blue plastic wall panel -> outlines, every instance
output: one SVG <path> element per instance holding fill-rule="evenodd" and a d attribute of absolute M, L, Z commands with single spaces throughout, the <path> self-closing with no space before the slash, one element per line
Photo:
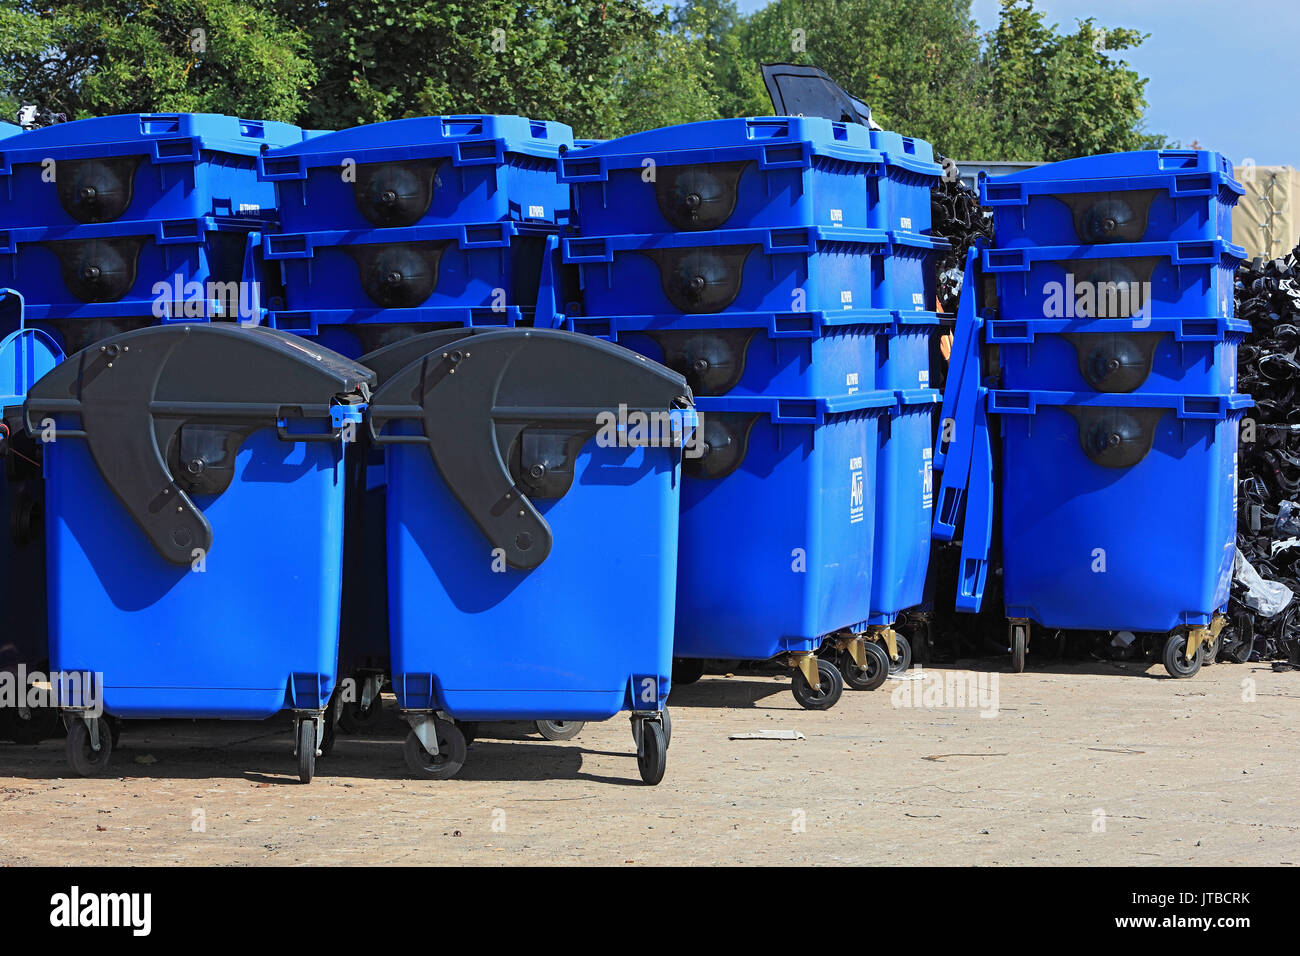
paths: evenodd
<path fill-rule="evenodd" d="M 564 124 L 531 120 L 517 116 L 470 115 L 418 117 L 368 125 L 314 137 L 296 146 L 267 152 L 258 161 L 262 179 L 277 185 L 284 231 L 355 230 L 421 225 L 507 221 L 568 222 L 571 203 L 569 188 L 556 178 L 560 152 L 573 145 L 572 130 Z"/>
<path fill-rule="evenodd" d="M 835 312 L 750 314 L 729 311 L 712 315 L 604 316 L 573 316 L 568 319 L 569 329 L 608 339 L 670 367 L 684 376 L 696 397 L 715 395 L 751 396 L 780 395 L 806 397 L 851 394 L 873 390 L 874 365 L 880 337 L 887 333 L 896 319 L 895 314 L 882 310 L 852 310 Z"/>
<path fill-rule="evenodd" d="M 997 247 L 1137 242 L 1232 239 L 1232 211 L 1245 190 L 1234 178 L 1232 163 L 1220 153 L 1194 150 L 1153 150 L 1084 157 L 1040 166 L 1014 174 L 984 179 L 980 183 L 981 203 L 993 211 Z"/>
<path fill-rule="evenodd" d="M 81 120 L 29 131 L 0 145 L 0 227 L 38 226 L 53 227 L 79 224 L 156 219 L 192 219 L 208 216 L 235 217 L 261 221 L 275 218 L 275 186 L 257 180 L 257 158 L 263 147 L 281 147 L 301 142 L 306 134 L 298 127 L 283 123 L 247 120 L 216 114 L 171 114 L 129 114 Z"/>
<path fill-rule="evenodd" d="M 934 299 L 933 255 L 948 245 L 942 240 L 863 229 L 810 227 L 782 229 L 740 229 L 652 236 L 632 235 L 563 239 L 564 262 L 579 266 L 585 312 L 592 315 L 746 312 L 827 311 L 864 308 L 922 310 Z"/>
<path fill-rule="evenodd" d="M 871 145 L 867 128 L 820 118 L 772 117 L 715 120 L 661 128 L 614 139 L 566 155 L 561 161 L 561 178 L 574 187 L 577 231 L 586 236 L 809 226 L 889 228 L 880 196 L 885 156 Z"/>
<path fill-rule="evenodd" d="M 922 601 L 929 559 L 933 505 L 933 431 L 941 393 L 929 388 L 898 392 L 898 405 L 879 421 L 875 501 L 874 561 L 871 576 L 871 613 L 868 620 L 871 625 L 892 625 L 900 611 L 916 606 Z"/>
<path fill-rule="evenodd" d="M 1234 315 L 1233 286 L 1236 269 L 1245 256 L 1244 248 L 1219 240 L 1075 246 L 998 248 L 982 252 L 984 272 L 995 274 L 1000 316 L 1009 319 L 1052 318 L 1184 318 Z"/>
<path fill-rule="evenodd" d="M 313 710 L 324 706 L 335 685 L 339 635 L 345 486 L 339 442 L 281 442 L 272 428 L 251 433 L 237 453 L 234 479 L 224 493 L 193 498 L 213 528 L 213 542 L 202 573 L 163 560 L 102 478 L 85 442 L 71 436 L 45 445 L 51 664 L 56 670 L 102 672 L 106 711 L 121 717 L 265 718 L 289 706 Z"/>
<path fill-rule="evenodd" d="M 1119 395 L 1037 391 L 991 391 L 988 411 L 999 416 L 1003 443 L 1002 489 L 1004 590 L 1007 616 L 1029 618 L 1047 627 L 1165 632 L 1184 625 L 1203 625 L 1228 601 L 1236 530 L 1236 457 L 1238 422 L 1250 401 L 1246 396 Z"/>
<path fill-rule="evenodd" d="M 666 697 L 671 671 L 679 496 L 681 491 L 680 448 L 602 447 L 593 438 L 577 454 L 573 485 L 561 499 L 531 499 L 553 531 L 553 547 L 543 564 L 532 570 L 494 570 L 491 545 L 445 483 L 426 446 L 395 444 L 386 448 L 390 644 L 394 690 L 403 709 L 443 709 L 457 719 L 606 719 L 627 708 L 632 676 L 655 675 Z"/>
<path fill-rule="evenodd" d="M 1131 320 L 994 320 L 986 324 L 986 342 L 999 346 L 999 361 L 1003 386 L 1010 389 L 1050 389 L 1086 392 L 1227 394 L 1236 388 L 1237 349 L 1251 329 L 1246 321 L 1221 317 L 1186 319 L 1152 319 L 1136 328 Z"/>
<path fill-rule="evenodd" d="M 0 282 L 20 291 L 26 299 L 28 320 L 74 317 L 96 318 L 177 314 L 188 304 L 204 313 L 190 317 L 219 317 L 229 310 L 239 314 L 242 302 L 251 306 L 258 287 L 238 284 L 260 281 L 258 235 L 245 220 L 206 217 L 197 219 L 118 222 L 72 227 L 29 227 L 0 230 Z M 210 290 L 207 283 L 236 283 Z"/>
<path fill-rule="evenodd" d="M 510 307 L 536 308 L 547 239 L 555 234 L 553 228 L 505 222 L 471 225 L 455 224 L 398 228 L 282 234 L 265 236 L 265 259 L 280 262 L 288 311 L 400 309 L 466 307 L 506 312 Z"/>
<path fill-rule="evenodd" d="M 765 660 L 782 653 L 814 651 L 829 633 L 865 624 L 870 613 L 879 421 L 896 402 L 895 394 L 875 391 L 830 400 L 724 397 L 695 400 L 709 454 L 684 464 L 675 657 Z"/>

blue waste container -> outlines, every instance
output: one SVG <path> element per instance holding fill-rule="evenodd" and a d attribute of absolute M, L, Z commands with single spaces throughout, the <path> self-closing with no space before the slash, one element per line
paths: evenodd
<path fill-rule="evenodd" d="M 565 154 L 560 163 L 560 179 L 574 187 L 576 225 L 582 235 L 656 234 L 727 229 L 814 226 L 888 229 L 880 194 L 884 160 L 865 126 L 813 117 L 760 117 L 713 120 L 659 128 L 614 139 Z"/>
<path fill-rule="evenodd" d="M 246 221 L 206 216 L 199 219 L 116 222 L 70 227 L 25 227 L 0 231 L 0 279 L 25 295 L 29 321 L 50 321 L 71 319 L 96 320 L 152 316 L 154 322 L 167 318 L 255 319 L 261 306 L 261 268 L 256 254 L 260 236 Z"/>
<path fill-rule="evenodd" d="M 882 636 L 893 660 L 898 656 L 899 639 L 891 630 L 900 613 L 921 603 L 929 563 L 933 500 L 933 437 L 936 411 L 942 395 L 934 389 L 921 388 L 896 392 L 896 405 L 879 420 L 875 506 L 874 559 L 871 580 L 871 612 L 867 619 L 873 631 L 890 631 Z"/>
<path fill-rule="evenodd" d="M 4 139 L 22 132 L 21 127 L 11 123 L 0 121 L 0 139 Z"/>
<path fill-rule="evenodd" d="M 1236 387 L 1237 349 L 1251 329 L 1245 320 L 1220 317 L 1151 319 L 1137 326 L 1133 321 L 1109 319 L 996 319 L 986 323 L 986 342 L 998 346 L 1003 385 L 1010 389 L 1042 389 L 1080 392 L 1230 394 Z"/>
<path fill-rule="evenodd" d="M 880 340 L 894 324 L 894 312 L 866 309 L 796 313 L 746 313 L 730 311 L 698 316 L 675 314 L 663 315 L 567 316 L 571 330 L 606 338 L 668 366 L 684 376 L 696 396 L 760 396 L 774 394 L 814 398 L 826 394 L 850 394 L 874 389 L 875 362 Z"/>
<path fill-rule="evenodd" d="M 884 215 L 883 228 L 916 235 L 929 235 L 932 227 L 931 191 L 938 187 L 943 177 L 943 169 L 935 160 L 932 146 L 928 142 L 885 130 L 870 130 L 870 144 L 882 153 L 883 161 L 883 180 L 879 187 Z"/>
<path fill-rule="evenodd" d="M 0 480 L 0 518 L 7 533 L 0 534 L 0 576 L 6 581 L 9 595 L 0 614 L 0 670 L 23 695 L 0 702 L 0 739 L 32 744 L 58 732 L 59 712 L 42 693 L 34 693 L 48 673 L 48 644 L 46 635 L 45 554 L 42 520 L 44 492 L 40 469 L 40 447 L 22 429 L 21 406 L 29 387 L 64 358 L 56 344 L 41 331 L 25 327 L 22 296 L 10 289 L 0 289 L 0 326 L 5 336 L 0 341 L 0 409 L 4 410 L 0 426 L 0 458 L 4 459 Z"/>
<path fill-rule="evenodd" d="M 1210 241 L 1231 238 L 1232 211 L 1245 190 L 1235 179 L 1232 163 L 1222 154 L 1200 150 L 1177 149 L 1114 153 L 1045 164 L 1009 175 L 980 179 L 981 205 L 992 210 L 998 247 L 1129 243 L 1159 241 Z"/>
<path fill-rule="evenodd" d="M 686 452 L 683 494 L 674 657 L 681 659 L 779 660 L 796 667 L 792 691 L 799 704 L 816 710 L 833 706 L 843 689 L 840 673 L 831 661 L 813 658 L 828 640 L 834 651 L 857 651 L 871 608 L 879 422 L 897 402 L 893 392 L 867 390 L 855 395 L 814 398 L 731 396 L 696 398 L 700 441 Z"/>
<path fill-rule="evenodd" d="M 390 651 L 394 693 L 412 729 L 405 748 L 408 765 L 419 776 L 444 779 L 457 773 L 465 758 L 465 736 L 453 722 L 514 719 L 600 720 L 630 709 L 642 778 L 653 785 L 663 777 L 668 736 L 664 706 L 670 686 L 682 440 L 690 425 L 690 392 L 680 376 L 616 345 L 566 332 L 517 328 L 487 332 L 443 346 L 397 372 L 377 390 L 370 407 L 371 436 L 386 448 Z"/>
<path fill-rule="evenodd" d="M 932 341 L 940 333 L 940 322 L 938 314 L 932 311 L 893 310 L 889 314 L 889 322 L 882 335 L 877 336 L 874 383 L 874 388 L 894 391 L 901 390 L 927 389 L 931 387 L 930 362 Z"/>
<path fill-rule="evenodd" d="M 218 114 L 153 113 L 120 115 L 80 120 L 29 131 L 0 150 L 0 227 L 59 227 L 114 222 L 232 217 L 263 223 L 275 219 L 274 185 L 257 181 L 257 157 L 262 149 L 301 142 L 307 132 L 286 123 L 246 120 Z"/>
<path fill-rule="evenodd" d="M 317 136 L 303 143 L 265 152 L 258 160 L 262 180 L 276 185 L 284 231 L 364 230 L 457 222 L 477 224 L 504 221 L 558 224 L 567 222 L 571 203 L 569 189 L 556 178 L 560 152 L 573 144 L 572 130 L 563 124 L 530 120 L 520 116 L 464 115 L 419 117 L 367 125 Z"/>
<path fill-rule="evenodd" d="M 108 765 L 116 720 L 162 717 L 260 719 L 288 710 L 295 718 L 299 777 L 309 782 L 318 752 L 329 747 L 323 714 L 336 683 L 346 488 L 342 447 L 361 419 L 370 372 L 347 359 L 274 330 L 217 324 L 159 326 L 112 337 L 69 358 L 30 388 L 23 412 L 28 433 L 44 440 L 51 667 L 59 673 L 89 675 L 89 693 L 60 699 L 69 718 L 68 759 L 77 773 L 98 774 Z"/>
<path fill-rule="evenodd" d="M 1121 630 L 1165 634 L 1179 629 L 1205 627 L 1228 600 L 1236 532 L 1236 465 L 1238 422 L 1251 400 L 1244 395 L 1088 394 L 1034 390 L 995 390 L 989 393 L 988 412 L 1000 416 L 1003 437 L 1002 486 L 1003 584 L 1007 617 L 1051 628 Z M 1178 632 L 1166 642 L 1165 663 L 1173 671 L 1194 672 L 1201 658 L 1185 659 L 1186 637 Z"/>
<path fill-rule="evenodd" d="M 264 240 L 266 258 L 281 265 L 287 310 L 462 308 L 470 307 L 503 313 L 514 307 L 536 308 L 543 255 L 551 230 L 507 221 L 482 224 L 451 223 L 436 225 L 352 231 L 339 230 L 268 235 Z"/>
<path fill-rule="evenodd" d="M 868 229 L 797 227 L 778 229 L 735 229 L 655 235 L 623 235 L 563 239 L 564 261 L 579 268 L 585 313 L 596 315 L 616 315 L 632 311 L 655 314 L 708 314 L 731 310 L 744 312 L 827 311 L 863 308 L 923 309 L 934 300 L 935 279 L 928 265 L 936 251 L 947 248 L 945 240 Z"/>
<path fill-rule="evenodd" d="M 1246 253 L 1243 248 L 1223 239 L 1063 246 L 1028 246 L 988 249 L 981 254 L 984 271 L 995 276 L 1000 314 L 1007 318 L 1085 318 L 1110 319 L 1181 318 L 1232 314 L 1235 272 Z"/>

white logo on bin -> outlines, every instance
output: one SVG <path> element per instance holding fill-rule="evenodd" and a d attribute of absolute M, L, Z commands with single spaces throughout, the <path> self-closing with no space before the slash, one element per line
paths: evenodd
<path fill-rule="evenodd" d="M 857 393 L 859 386 L 859 373 L 854 372 L 846 374 L 846 387 L 850 395 Z"/>
<path fill-rule="evenodd" d="M 840 300 L 846 309 L 851 307 L 852 303 L 852 294 L 851 290 L 842 290 L 840 294 Z"/>
<path fill-rule="evenodd" d="M 841 209 L 833 209 L 830 210 L 830 218 L 833 225 L 839 227 L 843 225 L 843 213 Z"/>
<path fill-rule="evenodd" d="M 865 493 L 865 485 L 863 467 L 863 458 L 854 456 L 849 463 L 851 474 L 850 507 L 850 524 L 860 523 L 864 519 L 865 511 L 864 505 Z"/>
<path fill-rule="evenodd" d="M 541 219 L 545 218 L 545 208 L 541 205 L 529 205 L 529 218 L 536 219 Z"/>
<path fill-rule="evenodd" d="M 918 307 L 918 310 L 924 306 L 925 300 L 923 294 L 919 293 L 913 293 L 912 298 L 913 304 Z"/>
<path fill-rule="evenodd" d="M 922 480 L 922 503 L 924 511 L 932 508 L 933 485 L 932 454 L 932 449 L 927 447 L 923 451 Z"/>
<path fill-rule="evenodd" d="M 920 370 L 918 373 L 918 380 L 921 387 L 928 387 L 929 383 L 929 374 L 928 370 Z"/>
<path fill-rule="evenodd" d="M 900 217 L 900 228 L 904 230 L 912 230 L 912 219 L 908 217 Z"/>

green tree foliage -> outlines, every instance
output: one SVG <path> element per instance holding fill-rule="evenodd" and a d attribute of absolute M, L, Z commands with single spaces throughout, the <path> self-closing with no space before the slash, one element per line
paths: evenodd
<path fill-rule="evenodd" d="M 321 78 L 312 92 L 306 120 L 313 126 L 331 127 L 431 113 L 505 112 L 563 121 L 585 136 L 612 136 L 649 127 L 718 116 L 715 96 L 704 82 L 706 60 L 702 47 L 675 28 L 668 8 L 656 10 L 643 0 L 403 0 L 277 0 L 284 18 L 307 27 Z"/>
<path fill-rule="evenodd" d="M 1166 146 L 1164 138 L 1146 133 L 1143 128 L 1145 79 L 1107 54 L 1138 47 L 1148 37 L 1128 28 L 1100 29 L 1092 18 L 1078 21 L 1074 33 L 1063 34 L 1044 22 L 1043 14 L 1033 8 L 1032 0 L 1003 0 L 999 26 L 991 33 L 983 61 L 985 76 L 979 107 L 992 124 L 992 136 L 983 146 L 982 157 L 1018 160 L 1053 160 L 1101 153 Z"/>
<path fill-rule="evenodd" d="M 220 112 L 292 121 L 301 113 L 316 71 L 306 56 L 306 35 L 282 21 L 261 0 L 6 0 L 0 19 L 0 78 L 8 101 L 26 100 L 73 117 L 149 111 Z"/>
<path fill-rule="evenodd" d="M 758 67 L 770 61 L 820 65 L 850 91 L 868 101 L 882 126 L 926 139 L 957 158 L 1045 159 L 1163 144 L 1142 129 L 1145 81 L 1117 56 L 1146 39 L 1130 29 L 1104 29 L 1088 18 L 1064 33 L 1027 0 L 1002 0 L 998 28 L 982 37 L 971 16 L 971 0 L 776 0 L 746 18 L 731 0 L 450 0 L 0 0 L 0 107 L 10 114 L 20 99 L 75 116 L 142 111 L 214 111 L 295 121 L 314 128 L 336 128 L 415 115 L 478 112 L 514 113 L 569 123 L 580 137 L 610 137 L 662 125 L 770 111 Z"/>
<path fill-rule="evenodd" d="M 847 90 L 868 102 L 879 125 L 932 141 L 953 155 L 968 155 L 989 136 L 989 119 L 974 108 L 981 79 L 981 40 L 970 14 L 970 0 L 778 0 L 753 15 L 742 27 L 742 47 L 751 63 L 792 62 L 821 66 Z"/>

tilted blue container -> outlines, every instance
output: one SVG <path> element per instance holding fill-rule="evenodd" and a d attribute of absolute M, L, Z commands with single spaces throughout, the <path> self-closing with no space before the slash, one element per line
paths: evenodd
<path fill-rule="evenodd" d="M 696 399 L 706 455 L 694 457 L 688 448 L 682 497 L 674 657 L 767 660 L 783 653 L 815 652 L 828 634 L 865 624 L 870 614 L 879 421 L 897 401 L 894 393 L 867 391 L 857 395 L 815 399 L 725 397 Z"/>
<path fill-rule="evenodd" d="M 981 205 L 992 210 L 998 247 L 1232 239 L 1232 212 L 1245 189 L 1235 180 L 1232 162 L 1217 152 L 1179 149 L 1113 153 L 1046 164 L 1009 175 L 980 180 Z"/>
<path fill-rule="evenodd" d="M 1236 530 L 1236 460 L 1238 421 L 1251 399 L 1241 395 L 1186 396 L 1166 394 L 1118 395 L 1039 391 L 992 391 L 988 411 L 1000 416 L 1003 439 L 1002 490 L 1004 591 L 1007 617 L 1029 619 L 1049 628 L 1167 632 L 1181 626 L 1205 626 L 1228 599 Z"/>
<path fill-rule="evenodd" d="M 176 315 L 180 317 L 242 317 L 246 308 L 255 318 L 262 270 L 257 252 L 260 233 L 250 230 L 246 221 L 206 217 L 197 219 L 118 222 L 72 227 L 29 227 L 0 230 L 0 279 L 26 296 L 28 320 L 80 318 L 85 319 Z"/>
<path fill-rule="evenodd" d="M 695 396 L 745 396 L 779 395 L 813 397 L 825 394 L 849 394 L 871 390 L 879 338 L 888 332 L 895 315 L 883 310 L 850 310 L 831 312 L 753 314 L 729 311 L 703 316 L 676 315 L 634 316 L 570 316 L 567 321 L 571 330 L 608 339 L 660 363 L 683 375 Z"/>
<path fill-rule="evenodd" d="M 606 141 L 563 156 L 560 166 L 560 180 L 573 185 L 577 231 L 587 236 L 709 231 L 721 229 L 814 226 L 888 229 L 879 191 L 885 157 L 872 144 L 867 127 L 812 117 L 761 117 L 713 120 L 659 128 Z"/>
<path fill-rule="evenodd" d="M 985 325 L 985 341 L 998 346 L 1002 385 L 1009 389 L 1051 389 L 1075 392 L 1229 394 L 1236 389 L 1237 349 L 1251 329 L 1249 323 L 1234 318 L 1212 317 L 1188 319 L 1104 320 L 995 319 Z"/>
<path fill-rule="evenodd" d="M 932 227 L 931 192 L 943 179 L 943 168 L 935 162 L 932 145 L 927 142 L 886 130 L 870 130 L 871 145 L 883 154 L 884 181 L 879 187 L 884 215 L 881 227 L 906 233 L 928 235 Z"/>
<path fill-rule="evenodd" d="M 24 412 L 29 433 L 38 437 L 47 417 L 57 424 L 57 440 L 44 443 L 51 666 L 59 671 L 100 673 L 106 713 L 121 718 L 189 717 L 258 719 L 286 709 L 319 714 L 333 692 L 337 666 L 344 514 L 343 432 L 361 420 L 361 389 L 371 376 L 366 369 L 279 332 L 223 324 L 169 325 L 116 336 L 67 360 L 31 389 Z"/>
<path fill-rule="evenodd" d="M 929 560 L 933 502 L 933 441 L 935 413 L 943 397 L 937 390 L 922 388 L 896 392 L 897 404 L 880 418 L 878 428 L 877 475 L 874 500 L 875 521 L 869 625 L 892 625 L 900 612 L 922 603 Z"/>
<path fill-rule="evenodd" d="M 308 133 L 291 124 L 240 119 L 218 114 L 154 113 L 91 118 L 32 130 L 0 147 L 0 227 L 55 227 L 122 221 L 196 219 L 209 216 L 234 217 L 260 222 L 275 218 L 275 186 L 257 180 L 257 158 L 261 150 L 300 143 Z"/>
<path fill-rule="evenodd" d="M 1232 315 L 1234 273 L 1245 256 L 1244 248 L 1218 239 L 1174 242 L 1123 243 L 1082 246 L 1027 246 L 984 250 L 981 257 L 984 271 L 995 275 L 1000 313 L 1007 318 L 1178 318 Z"/>
<path fill-rule="evenodd" d="M 464 115 L 419 117 L 367 125 L 319 136 L 300 144 L 266 152 L 257 161 L 262 181 L 277 184 L 283 230 L 287 232 L 346 229 L 355 230 L 440 224 L 510 221 L 558 224 L 567 222 L 571 205 L 569 189 L 556 178 L 561 150 L 573 145 L 572 130 L 564 124 L 531 120 L 518 116 Z"/>
<path fill-rule="evenodd" d="M 934 251 L 948 247 L 943 240 L 863 229 L 812 227 L 776 229 L 728 229 L 709 232 L 569 238 L 562 240 L 563 260 L 579 267 L 585 313 L 597 315 L 688 313 L 822 311 L 875 308 L 922 308 L 934 300 L 935 276 L 926 265 Z"/>
<path fill-rule="evenodd" d="M 416 714 L 442 711 L 459 720 L 535 719 L 600 720 L 625 710 L 654 716 L 662 710 L 670 685 L 682 437 L 688 427 L 690 394 L 680 376 L 607 342 L 554 330 L 520 329 L 484 332 L 441 347 L 401 369 L 376 391 L 370 410 L 371 435 L 386 448 L 390 651 L 394 692 L 402 710 Z M 637 430 L 637 413 L 654 416 L 651 431 Z"/>
<path fill-rule="evenodd" d="M 285 309 L 292 311 L 442 308 L 490 309 L 505 314 L 511 307 L 536 308 L 547 242 L 554 230 L 505 221 L 479 224 L 450 224 L 353 231 L 339 230 L 269 235 L 264 240 L 265 259 L 280 264 L 285 293 Z"/>

